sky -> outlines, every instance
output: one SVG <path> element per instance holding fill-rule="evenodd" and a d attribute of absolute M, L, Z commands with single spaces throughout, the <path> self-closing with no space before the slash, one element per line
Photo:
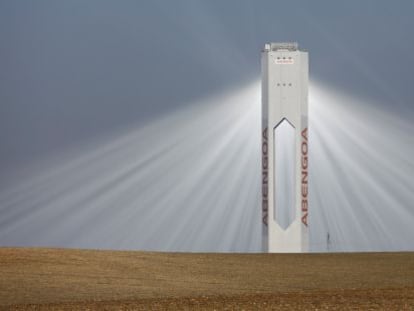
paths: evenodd
<path fill-rule="evenodd" d="M 390 113 L 410 122 L 414 119 L 413 56 L 414 3 L 410 1 L 376 1 L 372 0 L 330 1 L 326 0 L 306 1 L 235 0 L 223 1 L 214 0 L 138 1 L 79 0 L 63 1 L 41 0 L 36 1 L 0 0 L 0 143 L 0 189 L 17 189 L 15 185 L 28 178 L 28 173 L 38 166 L 41 171 L 50 159 L 69 157 L 82 149 L 132 128 L 143 128 L 186 109 L 200 109 L 204 99 L 237 90 L 260 80 L 260 50 L 266 42 L 295 41 L 310 53 L 310 77 L 311 81 L 356 97 L 369 99 L 369 107 Z M 15 242 L 22 245 L 47 244 L 40 235 L 36 239 L 36 231 L 29 231 Z M 65 236 L 48 244 L 79 246 Z M 10 244 L 13 239 L 0 237 L 0 242 Z M 9 211 L 4 204 L 1 211 Z M 249 248 L 241 245 L 238 249 Z"/>

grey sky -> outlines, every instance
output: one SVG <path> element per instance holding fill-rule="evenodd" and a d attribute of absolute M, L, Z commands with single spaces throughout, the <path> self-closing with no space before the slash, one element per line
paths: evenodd
<path fill-rule="evenodd" d="M 32 1 L 0 0 L 0 172 L 0 190 L 25 176 L 24 167 L 30 168 L 40 161 L 45 161 L 57 154 L 76 149 L 83 144 L 98 141 L 128 127 L 139 128 L 152 123 L 172 126 L 175 113 L 183 107 L 197 106 L 202 98 L 224 93 L 258 80 L 260 76 L 260 50 L 266 41 L 298 41 L 300 46 L 309 51 L 311 80 L 358 98 L 369 98 L 371 112 L 373 103 L 380 111 L 390 111 L 412 123 L 414 116 L 413 57 L 414 1 L 355 0 L 343 1 L 317 0 L 313 1 L 221 0 L 202 1 L 190 0 L 161 1 L 43 0 Z M 4 232 L 19 232 L 13 238 L 0 241 L 22 245 L 41 243 L 45 245 L 94 246 L 109 247 L 118 244 L 105 244 L 100 238 L 110 217 L 96 223 L 95 239 L 84 240 L 78 235 L 76 226 L 83 217 L 81 206 L 72 201 L 72 214 L 65 202 L 78 196 L 63 191 L 71 179 L 75 185 L 82 176 L 71 175 L 68 181 L 57 184 L 49 180 L 51 192 L 26 193 L 29 202 L 32 197 L 39 200 L 32 204 L 17 204 L 14 210 L 0 205 L 1 219 L 10 219 L 10 228 L 3 227 Z M 77 221 L 63 223 L 65 229 L 53 231 L 56 236 L 40 235 L 45 220 L 35 223 L 43 212 L 52 219 L 68 215 Z M 142 244 L 126 243 L 126 247 L 142 246 L 163 247 L 163 242 L 171 238 L 171 232 L 180 237 L 180 232 L 172 229 L 161 232 L 165 235 L 155 243 Z M 214 250 L 221 233 L 215 233 L 215 239 L 210 239 L 205 231 L 205 245 L 196 249 Z M 243 220 L 247 226 L 250 214 L 242 214 L 229 225 L 233 233 L 240 229 L 236 220 Z M 255 249 L 257 242 L 253 237 L 247 246 L 242 240 L 235 250 Z M 111 157 L 100 160 L 106 165 L 93 163 L 96 173 L 113 162 Z M 138 146 L 128 156 L 129 160 L 145 158 Z M 45 205 L 52 209 L 58 193 L 63 195 L 52 213 L 46 213 Z M 182 233 L 189 241 L 181 249 L 191 249 L 191 235 Z M 22 216 L 29 213 L 33 222 L 26 226 Z M 401 201 L 401 206 L 406 206 L 410 195 L 408 190 Z M 220 250 L 228 250 L 232 241 L 224 241 Z M 155 122 L 162 116 L 172 116 L 171 120 Z M 143 226 L 136 229 L 144 235 L 147 228 Z M 187 202 L 178 195 L 174 201 Z M 122 229 L 122 214 L 117 214 Z M 200 218 L 197 223 L 201 227 L 205 220 Z M 166 181 L 163 185 L 168 191 L 170 184 Z M 255 154 L 248 159 L 255 164 Z M 157 201 L 159 209 L 163 208 L 162 201 Z M 162 147 L 153 142 L 154 150 Z M 188 174 L 190 179 L 202 176 Z M 174 223 L 181 225 L 180 219 L 176 218 Z M 111 206 L 106 200 L 101 206 Z M 127 211 L 135 211 L 132 204 Z M 179 122 L 186 123 L 184 116 Z M 92 152 L 94 144 L 88 145 Z M 90 166 L 86 160 L 83 167 Z M 148 196 L 153 194 L 146 188 Z M 121 158 L 127 155 L 116 154 Z M 223 227 L 227 224 L 221 219 Z"/>
<path fill-rule="evenodd" d="M 71 1 L 14 1 L 1 0 L 0 5 L 0 134 L 0 169 L 8 169 L 78 142 L 129 124 L 140 124 L 203 96 L 223 90 L 257 77 L 259 73 L 259 52 L 264 42 L 273 41 L 296 40 L 311 53 L 311 78 L 332 84 L 349 92 L 367 94 L 396 109 L 412 111 L 414 93 L 412 74 L 414 41 L 412 36 L 414 5 L 412 1 L 169 1 Z"/>

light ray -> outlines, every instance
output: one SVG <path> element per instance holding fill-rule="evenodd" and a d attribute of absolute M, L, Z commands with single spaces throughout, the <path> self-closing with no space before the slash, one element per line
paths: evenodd
<path fill-rule="evenodd" d="M 258 83 L 256 82 L 238 91 L 207 99 L 194 104 L 171 115 L 165 116 L 143 128 L 133 129 L 95 148 L 80 150 L 73 160 L 62 158 L 44 168 L 45 172 L 39 175 L 35 174 L 25 182 L 1 193 L 0 202 L 2 225 L 0 229 L 1 243 L 8 245 L 33 245 L 128 249 L 207 251 L 246 250 L 246 243 L 240 242 L 244 239 L 250 241 L 261 237 L 256 233 L 251 237 L 240 233 L 244 211 L 256 217 L 243 221 L 249 232 L 260 229 L 257 191 L 258 185 L 250 189 L 251 184 L 259 181 L 259 131 L 260 117 Z M 256 241 L 248 246 L 254 251 L 260 243 Z M 245 192 L 242 196 L 240 190 Z"/>
<path fill-rule="evenodd" d="M 341 251 L 372 250 L 378 251 L 391 250 L 413 250 L 413 244 L 407 237 L 413 234 L 414 212 L 412 204 L 414 197 L 414 186 L 409 180 L 414 170 L 413 151 L 414 143 L 412 135 L 413 126 L 406 120 L 388 111 L 376 109 L 377 105 L 366 100 L 356 99 L 336 91 L 327 89 L 318 84 L 313 84 L 310 107 L 311 129 L 311 204 L 315 221 L 329 233 L 332 240 L 333 249 Z M 318 238 L 313 239 L 313 250 L 324 250 L 324 239 L 321 231 Z"/>
<path fill-rule="evenodd" d="M 255 82 L 236 91 L 209 98 L 187 106 L 173 114 L 163 116 L 144 127 L 132 128 L 57 158 L 17 183 L 12 183 L 0 192 L 0 244 L 14 246 L 67 246 L 72 247 L 174 251 L 224 251 L 251 252 L 261 250 L 260 193 L 260 84 Z M 318 83 L 312 83 L 310 91 L 310 218 L 311 250 L 319 251 L 412 250 L 414 186 L 410 179 L 414 172 L 412 124 L 391 112 L 375 109 L 376 105 L 326 88 Z"/>

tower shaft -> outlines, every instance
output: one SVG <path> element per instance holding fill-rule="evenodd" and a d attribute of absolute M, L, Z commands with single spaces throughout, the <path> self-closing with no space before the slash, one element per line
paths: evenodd
<path fill-rule="evenodd" d="M 297 43 L 271 43 L 265 45 L 262 55 L 262 181 L 262 202 L 263 250 L 269 252 L 307 252 L 309 241 L 308 234 L 308 176 L 308 53 L 298 49 Z"/>

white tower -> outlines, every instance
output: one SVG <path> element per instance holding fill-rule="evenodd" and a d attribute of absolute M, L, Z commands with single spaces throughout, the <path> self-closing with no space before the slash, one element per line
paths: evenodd
<path fill-rule="evenodd" d="M 262 203 L 263 249 L 267 252 L 308 252 L 308 121 L 308 53 L 298 49 L 297 43 L 271 43 L 265 45 L 262 55 L 262 164 Z"/>

